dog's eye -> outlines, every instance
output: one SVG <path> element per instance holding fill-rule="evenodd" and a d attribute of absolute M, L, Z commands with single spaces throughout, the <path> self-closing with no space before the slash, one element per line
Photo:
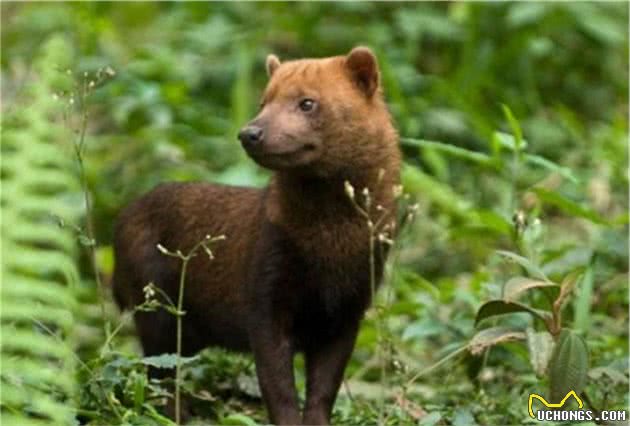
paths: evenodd
<path fill-rule="evenodd" d="M 307 99 L 302 99 L 299 104 L 299 108 L 304 112 L 309 112 L 313 110 L 316 104 L 316 103 L 313 99 L 305 98 Z"/>

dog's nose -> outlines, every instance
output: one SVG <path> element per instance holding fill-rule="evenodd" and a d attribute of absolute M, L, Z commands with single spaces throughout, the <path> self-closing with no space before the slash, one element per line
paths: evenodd
<path fill-rule="evenodd" d="M 255 126 L 250 125 L 245 127 L 239 132 L 238 137 L 242 144 L 245 149 L 254 149 L 262 143 L 263 137 L 263 130 L 261 127 Z"/>

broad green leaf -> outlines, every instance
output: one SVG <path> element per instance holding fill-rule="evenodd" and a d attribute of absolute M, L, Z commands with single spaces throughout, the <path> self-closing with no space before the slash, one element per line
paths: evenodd
<path fill-rule="evenodd" d="M 548 331 L 537 332 L 530 328 L 526 330 L 528 348 L 530 357 L 530 362 L 537 376 L 542 377 L 546 374 L 549 363 L 553 353 L 554 343 L 552 335 Z"/>
<path fill-rule="evenodd" d="M 177 354 L 172 354 L 162 354 L 161 355 L 145 357 L 141 359 L 142 364 L 159 368 L 169 369 L 170 368 L 175 368 L 177 364 Z M 195 361 L 200 357 L 198 355 L 190 357 L 181 357 L 181 364 L 183 365 Z"/>
<path fill-rule="evenodd" d="M 521 330 L 517 330 L 505 327 L 492 327 L 480 331 L 472 338 L 468 345 L 469 352 L 474 355 L 478 355 L 485 351 L 488 348 L 497 344 L 512 341 L 525 339 L 525 333 Z"/>
<path fill-rule="evenodd" d="M 551 401 L 556 402 L 560 402 L 569 391 L 575 391 L 578 395 L 582 391 L 586 383 L 588 370 L 589 359 L 587 346 L 583 339 L 574 331 L 567 329 L 563 329 L 557 340 L 549 366 L 550 388 L 550 393 Z"/>
<path fill-rule="evenodd" d="M 475 320 L 475 325 L 487 318 L 494 316 L 520 312 L 527 312 L 535 317 L 544 321 L 545 323 L 550 320 L 551 314 L 548 312 L 536 309 L 526 305 L 514 302 L 506 302 L 503 300 L 492 300 L 483 304 L 478 311 Z"/>
<path fill-rule="evenodd" d="M 507 302 L 516 301 L 524 293 L 531 289 L 544 288 L 555 288 L 559 289 L 558 285 L 554 283 L 525 277 L 515 277 L 506 282 L 503 288 L 503 300 Z"/>

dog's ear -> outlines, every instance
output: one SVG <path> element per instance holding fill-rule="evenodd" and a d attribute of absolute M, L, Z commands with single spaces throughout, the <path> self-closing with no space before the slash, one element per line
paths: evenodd
<path fill-rule="evenodd" d="M 376 57 L 370 49 L 366 47 L 356 47 L 345 57 L 345 65 L 350 72 L 354 81 L 368 97 L 371 97 L 379 86 L 379 71 Z"/>
<path fill-rule="evenodd" d="M 269 54 L 266 59 L 266 69 L 268 77 L 271 78 L 273 74 L 281 64 L 280 60 L 277 56 L 273 54 Z"/>

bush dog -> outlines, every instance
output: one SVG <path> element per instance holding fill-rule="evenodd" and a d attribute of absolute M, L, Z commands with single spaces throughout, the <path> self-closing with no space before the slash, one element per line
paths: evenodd
<path fill-rule="evenodd" d="M 202 183 L 164 183 L 128 206 L 121 214 L 115 228 L 115 270 L 113 280 L 114 294 L 119 306 L 130 308 L 144 301 L 143 289 L 150 281 L 176 301 L 181 261 L 161 254 L 156 245 L 186 253 L 206 235 L 226 235 L 226 240 L 213 245 L 214 261 L 201 254 L 190 261 L 185 285 L 183 329 L 183 352 L 187 356 L 211 345 L 253 353 L 259 383 L 271 422 L 275 424 L 329 424 L 332 408 L 354 345 L 360 321 L 372 298 L 372 275 L 379 282 L 387 248 L 378 242 L 370 256 L 370 235 L 367 216 L 359 214 L 356 206 L 365 202 L 365 187 L 369 193 L 368 215 L 386 214 L 386 221 L 394 227 L 396 203 L 393 187 L 399 184 L 400 155 L 398 137 L 383 99 L 377 60 L 369 48 L 357 47 L 345 56 L 281 62 L 275 55 L 269 55 L 265 63 L 269 80 L 261 101 L 259 114 L 240 131 L 238 138 L 249 156 L 260 165 L 275 172 L 267 188 L 258 189 Z M 176 318 L 163 309 L 135 314 L 136 327 L 146 356 L 175 352 Z M 306 397 L 302 415 L 294 382 L 293 359 L 296 352 L 304 353 L 306 369 Z"/>

